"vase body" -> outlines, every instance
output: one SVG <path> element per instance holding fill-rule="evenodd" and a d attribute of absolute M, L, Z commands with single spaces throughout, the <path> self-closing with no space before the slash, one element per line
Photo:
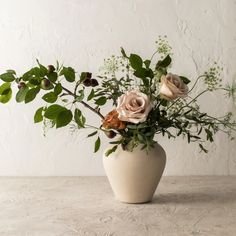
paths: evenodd
<path fill-rule="evenodd" d="M 165 167 L 166 161 L 166 155 L 164 150 L 157 142 L 154 148 L 152 148 L 147 154 L 146 150 L 141 150 L 140 145 L 132 151 L 134 152 L 125 151 L 119 146 L 116 151 L 111 154 L 107 157 L 103 154 L 103 162 L 104 168 L 113 191 L 117 200 L 128 203 L 143 203 L 151 201 L 154 193 L 162 176 Z"/>

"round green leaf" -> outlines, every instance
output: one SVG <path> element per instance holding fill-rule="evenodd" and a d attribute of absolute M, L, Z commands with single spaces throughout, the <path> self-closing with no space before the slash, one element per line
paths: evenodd
<path fill-rule="evenodd" d="M 64 126 L 68 125 L 71 121 L 73 117 L 72 112 L 69 110 L 66 110 L 62 111 L 57 115 L 56 120 L 56 128 L 64 127 Z"/>
<path fill-rule="evenodd" d="M 55 94 L 54 92 L 50 92 L 46 94 L 42 97 L 43 100 L 49 103 L 53 103 L 56 102 L 57 98 L 58 98 Z"/>
<path fill-rule="evenodd" d="M 75 72 L 73 68 L 69 67 L 63 67 L 63 68 L 60 73 L 60 75 L 64 75 L 65 79 L 69 82 L 74 82 L 75 80 Z"/>
<path fill-rule="evenodd" d="M 107 100 L 107 98 L 103 96 L 99 98 L 94 102 L 98 105 L 101 106 L 105 104 Z"/>
<path fill-rule="evenodd" d="M 58 77 L 57 73 L 56 72 L 52 72 L 47 75 L 48 79 L 52 82 L 56 82 L 56 81 Z"/>
<path fill-rule="evenodd" d="M 57 115 L 62 111 L 66 110 L 66 108 L 56 104 L 49 106 L 46 110 L 44 114 L 44 118 L 45 117 L 49 119 L 56 119 Z"/>

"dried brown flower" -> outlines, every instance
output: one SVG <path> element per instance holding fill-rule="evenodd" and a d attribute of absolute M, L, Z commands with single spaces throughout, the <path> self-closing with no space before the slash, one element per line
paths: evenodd
<path fill-rule="evenodd" d="M 107 129 L 113 129 L 118 130 L 125 129 L 126 127 L 126 122 L 122 121 L 118 118 L 118 113 L 115 109 L 113 110 L 106 115 L 103 121 L 103 127 Z"/>

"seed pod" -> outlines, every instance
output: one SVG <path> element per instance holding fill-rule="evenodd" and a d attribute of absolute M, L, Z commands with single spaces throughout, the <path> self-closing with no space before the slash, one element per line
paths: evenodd
<path fill-rule="evenodd" d="M 110 130 L 109 131 L 105 131 L 106 136 L 111 139 L 115 137 L 116 135 L 116 133 L 114 131 Z"/>
<path fill-rule="evenodd" d="M 48 72 L 51 73 L 55 71 L 55 67 L 52 65 L 48 65 Z"/>
<path fill-rule="evenodd" d="M 23 82 L 19 82 L 18 85 L 18 89 L 21 89 L 26 87 L 26 84 Z"/>
<path fill-rule="evenodd" d="M 88 78 L 84 80 L 83 83 L 84 86 L 88 87 L 92 85 L 91 79 Z"/>
<path fill-rule="evenodd" d="M 99 85 L 98 81 L 95 79 L 91 79 L 91 86 L 94 87 Z"/>
<path fill-rule="evenodd" d="M 46 89 L 50 88 L 51 84 L 51 82 L 47 79 L 43 79 L 41 82 L 41 87 L 42 89 Z"/>

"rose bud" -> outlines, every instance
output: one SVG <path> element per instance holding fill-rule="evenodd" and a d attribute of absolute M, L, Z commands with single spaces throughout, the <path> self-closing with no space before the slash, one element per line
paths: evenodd
<path fill-rule="evenodd" d="M 55 71 L 55 67 L 52 65 L 48 65 L 48 72 L 51 73 Z"/>
<path fill-rule="evenodd" d="M 43 79 L 41 82 L 41 88 L 43 89 L 47 89 L 51 86 L 51 82 L 47 79 Z"/>
<path fill-rule="evenodd" d="M 99 85 L 98 81 L 95 79 L 91 79 L 91 86 L 94 87 Z"/>
<path fill-rule="evenodd" d="M 18 85 L 18 89 L 21 89 L 26 87 L 26 84 L 23 82 L 19 82 Z"/>
<path fill-rule="evenodd" d="M 88 87 L 92 85 L 91 83 L 91 79 L 88 78 L 84 80 L 83 83 L 84 86 Z"/>
<path fill-rule="evenodd" d="M 115 137 L 116 135 L 116 133 L 114 131 L 110 130 L 109 131 L 105 131 L 106 136 L 111 139 Z"/>

